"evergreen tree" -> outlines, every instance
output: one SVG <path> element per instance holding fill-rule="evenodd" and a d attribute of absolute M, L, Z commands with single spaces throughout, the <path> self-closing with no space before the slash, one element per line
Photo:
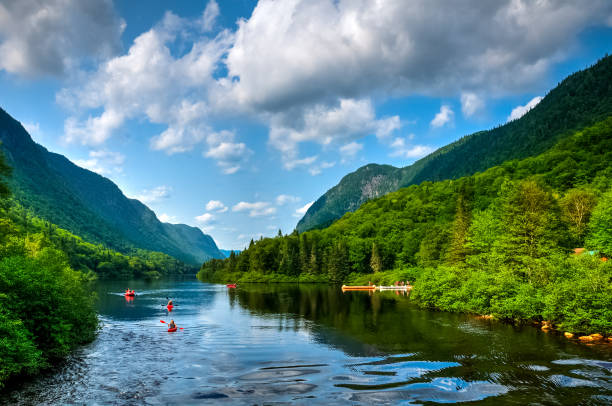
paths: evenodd
<path fill-rule="evenodd" d="M 309 271 L 309 264 L 310 260 L 309 255 L 310 251 L 309 248 L 309 244 L 307 234 L 301 234 L 299 237 L 299 271 L 305 273 Z"/>
<path fill-rule="evenodd" d="M 447 259 L 449 263 L 453 264 L 464 263 L 467 253 L 467 238 L 470 225 L 470 217 L 471 213 L 466 195 L 464 192 L 459 192 L 457 199 L 457 205 L 456 212 L 451 231 L 449 250 L 447 254 Z"/>
<path fill-rule="evenodd" d="M 332 247 L 328 257 L 328 262 L 327 269 L 330 280 L 339 283 L 343 281 L 349 272 L 348 252 L 348 248 L 346 244 L 343 240 L 338 240 Z"/>

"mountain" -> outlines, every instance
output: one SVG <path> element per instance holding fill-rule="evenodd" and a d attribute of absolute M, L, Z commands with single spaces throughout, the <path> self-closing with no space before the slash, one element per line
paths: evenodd
<path fill-rule="evenodd" d="M 441 148 L 411 165 L 401 168 L 385 165 L 369 164 L 346 176 L 335 186 L 318 199 L 309 209 L 297 225 L 297 230 L 301 232 L 312 229 L 326 227 L 347 213 L 355 210 L 368 200 L 413 184 L 419 184 L 424 181 L 434 181 L 457 178 L 483 171 L 511 159 L 518 159 L 537 155 L 550 148 L 559 140 L 574 131 L 593 124 L 612 114 L 612 56 L 606 56 L 589 68 L 572 74 L 547 94 L 540 103 L 521 118 L 492 129 L 471 134 Z"/>
<path fill-rule="evenodd" d="M 35 214 L 90 241 L 104 244 L 111 248 L 124 252 L 137 248 L 166 253 L 186 263 L 199 265 L 205 260 L 224 257 L 210 236 L 202 233 L 200 229 L 182 224 L 170 224 L 160 222 L 153 211 L 136 199 L 127 198 L 113 182 L 103 176 L 77 166 L 60 154 L 53 153 L 33 141 L 21 124 L 0 108 L 0 137 L 1 147 L 13 172 L 10 186 L 17 200 L 25 207 L 32 210 Z"/>

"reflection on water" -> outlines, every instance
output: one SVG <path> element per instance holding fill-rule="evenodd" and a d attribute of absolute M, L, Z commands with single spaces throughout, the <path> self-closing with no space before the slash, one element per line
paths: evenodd
<path fill-rule="evenodd" d="M 608 346 L 583 346 L 529 327 L 519 328 L 466 316 L 417 310 L 408 298 L 394 293 L 343 292 L 333 286 L 251 285 L 229 290 L 219 285 L 202 284 L 194 280 L 166 280 L 149 283 L 132 281 L 129 287 L 136 290 L 135 300 L 126 300 L 123 294 L 128 285 L 118 282 L 99 282 L 99 309 L 103 326 L 98 338 L 53 372 L 10 392 L 3 400 L 9 403 L 192 404 L 262 404 L 268 402 L 286 402 L 302 404 L 386 404 L 436 402 L 524 403 L 537 402 L 545 404 L 612 403 L 612 354 Z M 174 319 L 184 330 L 169 334 L 160 320 Z M 176 306 L 170 314 L 165 306 L 169 297 Z"/>

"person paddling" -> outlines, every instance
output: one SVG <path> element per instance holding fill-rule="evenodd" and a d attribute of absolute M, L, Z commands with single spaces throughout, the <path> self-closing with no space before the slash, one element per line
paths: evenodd
<path fill-rule="evenodd" d="M 167 305 L 168 307 L 172 307 L 173 305 L 173 301 L 171 300 L 169 300 Z"/>
<path fill-rule="evenodd" d="M 168 322 L 168 329 L 176 329 L 176 326 L 174 320 L 171 320 L 169 324 Z"/>

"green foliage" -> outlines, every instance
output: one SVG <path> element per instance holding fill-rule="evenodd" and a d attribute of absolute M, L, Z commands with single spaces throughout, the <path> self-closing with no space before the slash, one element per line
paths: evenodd
<path fill-rule="evenodd" d="M 365 203 L 356 211 L 345 215 L 326 229 L 262 239 L 253 243 L 236 257 L 234 266 L 229 260 L 213 260 L 203 264 L 198 277 L 204 280 L 299 281 L 303 275 L 319 275 L 333 282 L 391 284 L 398 280 L 416 281 L 414 295 L 422 305 L 446 310 L 487 314 L 506 319 L 548 319 L 572 331 L 608 333 L 610 320 L 604 288 L 609 289 L 610 278 L 608 265 L 596 258 L 589 268 L 580 262 L 568 259 L 576 243 L 586 240 L 591 247 L 605 254 L 612 253 L 612 195 L 610 179 L 612 174 L 612 117 L 560 140 L 553 148 L 535 157 L 512 161 L 466 178 L 413 185 Z M 597 290 L 588 290 L 587 285 L 599 280 Z M 573 284 L 578 288 L 574 293 L 568 292 Z"/>
<path fill-rule="evenodd" d="M 612 256 L 612 189 L 602 196 L 599 203 L 594 210 L 589 224 L 589 228 L 591 232 L 587 240 L 587 245 L 591 248 L 598 250 L 605 255 Z"/>
<path fill-rule="evenodd" d="M 317 228 L 327 227 L 346 213 L 357 210 L 367 200 L 379 197 L 403 187 L 428 181 L 437 181 L 471 175 L 510 160 L 535 156 L 547 150 L 568 134 L 599 122 L 612 114 L 612 56 L 606 56 L 589 68 L 572 74 L 547 94 L 540 103 L 521 118 L 489 130 L 468 135 L 438 150 L 409 166 L 398 168 L 386 165 L 369 164 L 346 176 L 335 186 L 314 202 L 297 226 L 298 231 L 302 232 Z M 586 175 L 577 169 L 583 165 L 577 156 L 564 156 L 561 152 L 554 175 L 565 190 L 571 185 Z M 609 150 L 598 152 L 610 154 Z"/>
<path fill-rule="evenodd" d="M 29 212 L 87 240 L 128 255 L 139 249 L 164 253 L 193 266 L 197 266 L 205 259 L 224 257 L 211 237 L 202 233 L 200 229 L 182 224 L 161 223 L 152 211 L 138 200 L 127 198 L 115 184 L 102 176 L 77 166 L 61 155 L 52 153 L 34 142 L 21 125 L 0 108 L 0 151 L 6 151 L 8 163 L 12 168 L 12 177 L 8 183 L 17 202 Z M 6 166 L 0 166 L 0 199 L 6 190 Z"/>

